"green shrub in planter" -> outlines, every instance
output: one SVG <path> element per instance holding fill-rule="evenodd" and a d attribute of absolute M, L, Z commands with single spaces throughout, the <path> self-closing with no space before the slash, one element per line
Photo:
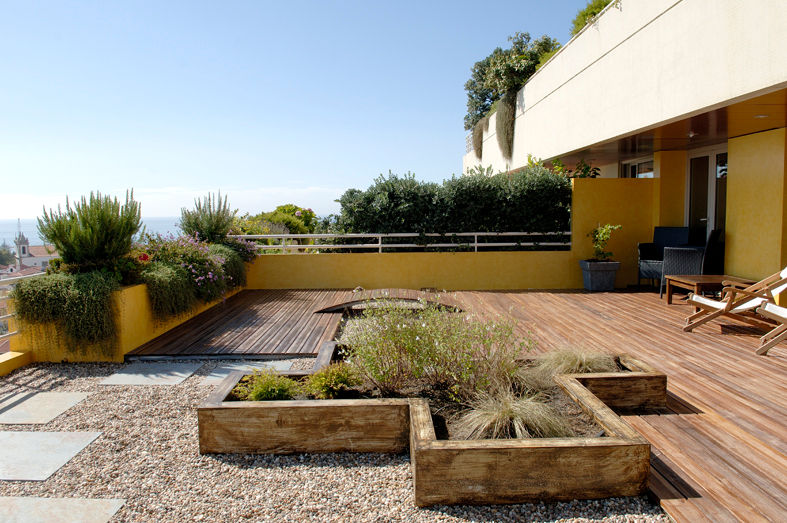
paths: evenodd
<path fill-rule="evenodd" d="M 239 387 L 242 399 L 252 401 L 288 400 L 293 398 L 300 393 L 301 387 L 296 381 L 278 374 L 274 371 L 269 369 L 254 372 L 248 383 Z"/>
<path fill-rule="evenodd" d="M 111 273 L 98 271 L 75 274 L 57 273 L 20 281 L 11 293 L 19 319 L 24 323 L 37 324 L 53 322 L 61 326 L 72 349 L 80 346 L 85 342 L 91 343 L 105 341 L 114 338 L 116 331 L 112 309 L 111 295 L 118 287 L 118 282 Z"/>
<path fill-rule="evenodd" d="M 197 300 L 191 280 L 186 270 L 181 266 L 165 262 L 152 262 L 141 272 L 141 279 L 146 285 L 154 314 L 159 318 L 165 318 L 186 312 L 196 305 Z"/>
<path fill-rule="evenodd" d="M 306 381 L 305 388 L 308 393 L 319 399 L 331 399 L 337 397 L 341 392 L 361 383 L 361 381 L 354 367 L 342 362 L 332 364 L 309 376 Z"/>
<path fill-rule="evenodd" d="M 63 263 L 69 266 L 69 272 L 88 272 L 96 269 L 107 268 L 114 270 L 117 261 L 130 252 L 134 235 L 140 230 L 141 224 L 140 206 L 133 198 L 133 191 L 126 194 L 125 204 L 121 205 L 117 199 L 91 192 L 89 199 L 84 197 L 72 207 L 67 199 L 65 212 L 58 207 L 57 212 L 51 210 L 38 219 L 38 228 L 41 236 L 55 247 Z"/>
<path fill-rule="evenodd" d="M 246 284 L 246 268 L 243 260 L 236 251 L 227 245 L 217 244 L 209 245 L 209 253 L 223 260 L 222 266 L 227 287 L 229 288 L 242 286 Z"/>

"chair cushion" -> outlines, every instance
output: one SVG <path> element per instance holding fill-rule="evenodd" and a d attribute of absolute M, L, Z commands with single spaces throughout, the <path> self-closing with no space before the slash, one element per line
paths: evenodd
<path fill-rule="evenodd" d="M 639 265 L 639 278 L 656 279 L 660 279 L 662 275 L 662 268 L 663 262 L 659 260 L 640 260 Z"/>

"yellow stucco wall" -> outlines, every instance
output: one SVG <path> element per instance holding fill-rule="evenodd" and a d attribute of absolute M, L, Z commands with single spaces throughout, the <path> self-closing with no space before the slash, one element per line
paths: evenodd
<path fill-rule="evenodd" d="M 260 289 L 283 288 L 352 288 L 359 286 L 366 288 L 395 287 L 470 290 L 555 289 L 582 288 L 582 279 L 578 261 L 592 256 L 592 248 L 587 233 L 599 223 L 623 224 L 623 229 L 615 232 L 608 247 L 622 264 L 616 285 L 620 287 L 636 283 L 636 244 L 640 241 L 649 241 L 653 235 L 651 222 L 654 180 L 601 179 L 575 179 L 573 198 L 573 227 L 571 251 L 455 253 L 345 253 L 264 255 L 258 258 L 249 271 L 248 288 Z"/>
<path fill-rule="evenodd" d="M 3 376 L 32 362 L 32 353 L 11 352 L 0 354 L 0 376 Z"/>
<path fill-rule="evenodd" d="M 787 220 L 787 194 L 786 171 L 787 161 L 785 128 L 733 138 L 728 141 L 728 168 L 725 272 L 738 276 L 759 279 L 775 272 L 787 265 L 787 240 L 785 236 Z"/>
<path fill-rule="evenodd" d="M 19 335 L 10 338 L 12 352 L 31 352 L 33 361 L 57 362 L 66 361 L 74 362 L 81 361 L 110 361 L 121 362 L 125 354 L 215 305 L 220 304 L 223 300 L 201 305 L 190 312 L 165 321 L 155 320 L 144 283 L 123 288 L 113 294 L 113 306 L 118 335 L 114 350 L 111 354 L 105 354 L 99 345 L 85 345 L 83 349 L 76 352 L 68 350 L 66 341 L 53 324 L 33 325 L 23 325 Z M 240 291 L 235 290 L 227 294 L 228 297 Z"/>
<path fill-rule="evenodd" d="M 680 227 L 684 226 L 686 185 L 687 156 L 686 151 L 660 151 L 654 153 L 654 170 L 657 176 L 655 181 L 656 185 L 654 192 L 654 211 L 653 224 L 661 226 L 673 226 Z"/>

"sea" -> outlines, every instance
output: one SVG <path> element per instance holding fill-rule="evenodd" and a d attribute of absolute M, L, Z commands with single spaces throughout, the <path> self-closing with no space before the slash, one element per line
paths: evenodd
<path fill-rule="evenodd" d="M 37 228 L 37 219 L 22 219 L 20 220 L 0 220 L 0 246 L 4 243 L 8 244 L 13 251 L 14 247 L 13 243 L 19 229 L 29 240 L 31 245 L 42 245 L 44 242 L 40 239 Z M 180 217 L 149 217 L 142 220 L 146 232 L 150 234 L 158 234 L 165 235 L 169 233 L 177 235 L 179 231 L 177 225 Z"/>

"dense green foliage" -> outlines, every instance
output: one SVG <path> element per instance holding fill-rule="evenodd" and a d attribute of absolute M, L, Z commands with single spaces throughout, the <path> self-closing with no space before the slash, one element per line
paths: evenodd
<path fill-rule="evenodd" d="M 291 399 L 298 395 L 301 389 L 300 385 L 292 379 L 282 376 L 267 368 L 266 370 L 258 371 L 250 377 L 247 383 L 239 385 L 236 389 L 239 393 L 242 399 L 252 401 L 261 401 L 284 400 Z"/>
<path fill-rule="evenodd" d="M 339 362 L 341 363 L 334 363 L 316 372 L 308 377 L 305 383 L 305 388 L 306 392 L 319 399 L 330 399 L 335 398 L 341 393 L 361 383 L 359 377 L 355 368 L 347 363 Z"/>
<path fill-rule="evenodd" d="M 243 260 L 236 251 L 227 245 L 218 244 L 214 244 L 209 246 L 208 252 L 219 260 L 223 270 L 227 288 L 231 288 L 246 285 L 246 268 Z"/>
<path fill-rule="evenodd" d="M 495 48 L 489 56 L 475 63 L 471 69 L 471 78 L 464 84 L 468 99 L 467 104 L 467 113 L 464 119 L 465 129 L 469 130 L 474 128 L 482 118 L 491 112 L 493 103 L 509 92 L 516 93 L 535 72 L 544 55 L 556 51 L 560 46 L 558 41 L 545 35 L 533 41 L 528 33 L 518 32 L 508 38 L 512 45 L 507 49 Z"/>
<path fill-rule="evenodd" d="M 115 263 L 131 251 L 133 238 L 140 229 L 141 221 L 140 206 L 133 198 L 133 191 L 126 194 L 125 204 L 120 204 L 117 199 L 91 192 L 89 199 L 84 197 L 72 207 L 67 200 L 65 212 L 59 206 L 57 211 L 45 209 L 42 217 L 38 219 L 38 229 L 41 236 L 57 250 L 64 264 L 68 265 L 70 272 L 86 272 L 97 269 L 108 268 L 114 270 Z"/>
<path fill-rule="evenodd" d="M 606 252 L 606 246 L 611 237 L 613 231 L 620 229 L 623 226 L 619 225 L 604 224 L 606 225 L 599 225 L 588 233 L 588 237 L 590 237 L 593 245 L 594 253 L 593 259 L 600 261 L 607 260 L 613 256 L 613 252 Z"/>
<path fill-rule="evenodd" d="M 577 34 L 612 1 L 610 0 L 589 0 L 588 4 L 583 9 L 579 10 L 572 22 L 570 35 L 573 36 Z"/>
<path fill-rule="evenodd" d="M 488 116 L 483 116 L 472 129 L 472 142 L 475 155 L 480 160 L 482 159 L 483 149 L 483 137 L 485 132 L 488 131 L 490 121 Z"/>
<path fill-rule="evenodd" d="M 340 197 L 341 211 L 339 225 L 342 230 L 351 233 L 434 232 L 503 232 L 507 231 L 550 232 L 569 230 L 571 187 L 568 178 L 553 173 L 544 167 L 536 165 L 512 172 L 489 176 L 479 173 L 449 179 L 440 184 L 417 181 L 412 174 L 381 176 L 365 191 L 350 189 Z"/>
<path fill-rule="evenodd" d="M 502 320 L 487 322 L 459 313 L 446 311 L 436 306 L 423 304 L 421 311 L 392 302 L 381 302 L 379 306 L 366 308 L 361 319 L 347 322 L 344 326 L 339 342 L 345 349 L 345 358 L 367 382 L 371 383 L 385 394 L 399 394 L 405 389 L 424 382 L 436 390 L 446 390 L 457 402 L 469 399 L 478 392 L 503 383 L 510 384 L 518 368 L 515 361 L 528 347 L 528 343 L 515 339 L 513 324 Z"/>
<path fill-rule="evenodd" d="M 4 241 L 0 246 L 0 265 L 12 265 L 15 261 L 15 256 L 10 246 Z"/>
<path fill-rule="evenodd" d="M 69 345 L 78 347 L 80 342 L 100 342 L 113 338 L 116 332 L 112 311 L 111 292 L 118 288 L 118 283 L 112 275 L 99 271 L 75 274 L 57 273 L 20 281 L 15 287 L 11 296 L 14 300 L 17 314 L 21 322 L 34 324 L 52 322 L 61 326 L 68 339 Z"/>
<path fill-rule="evenodd" d="M 225 239 L 232 226 L 234 218 L 237 212 L 229 207 L 226 195 L 222 201 L 220 190 L 217 197 L 210 193 L 201 200 L 195 200 L 195 207 L 192 211 L 185 208 L 181 209 L 181 219 L 178 225 L 186 236 L 197 237 L 201 240 L 213 243 L 220 243 Z"/>
<path fill-rule="evenodd" d="M 191 278 L 185 268 L 175 264 L 166 262 L 152 262 L 141 272 L 141 280 L 146 284 L 153 311 L 158 318 L 165 318 L 183 313 L 194 307 L 197 301 Z"/>
<path fill-rule="evenodd" d="M 179 266 L 185 269 L 191 280 L 196 297 L 203 301 L 212 301 L 221 296 L 228 286 L 222 265 L 224 261 L 221 257 L 210 252 L 210 245 L 193 237 L 186 237 L 182 236 L 177 238 L 156 236 L 149 236 L 146 248 L 151 260 L 155 262 L 164 262 Z"/>

